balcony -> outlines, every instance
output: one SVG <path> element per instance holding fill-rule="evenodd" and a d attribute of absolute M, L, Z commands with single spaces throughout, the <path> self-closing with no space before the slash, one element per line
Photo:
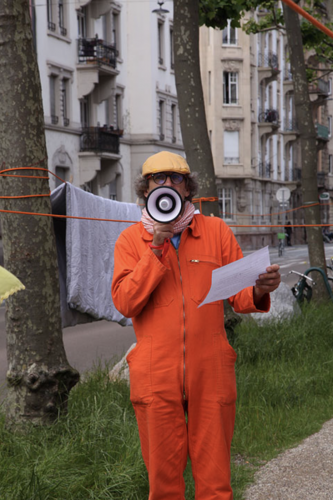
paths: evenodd
<path fill-rule="evenodd" d="M 289 142 L 295 141 L 299 135 L 298 125 L 296 119 L 294 118 L 285 117 L 284 121 L 283 134 L 284 143 L 285 145 Z"/>
<path fill-rule="evenodd" d="M 119 139 L 122 131 L 118 131 L 105 127 L 90 127 L 82 129 L 80 141 L 80 152 L 88 152 L 109 153 L 119 155 Z"/>
<path fill-rule="evenodd" d="M 259 168 L 259 177 L 267 179 L 270 179 L 271 175 L 271 163 L 266 161 L 262 162 L 260 162 L 258 166 Z"/>
<path fill-rule="evenodd" d="M 279 72 L 279 60 L 277 54 L 271 52 L 266 53 L 258 53 L 258 62 L 259 82 L 265 79 L 267 84 L 276 79 Z"/>
<path fill-rule="evenodd" d="M 118 52 L 115 45 L 109 44 L 97 38 L 90 39 L 84 38 L 78 40 L 78 60 L 77 71 L 78 93 L 78 98 L 81 99 L 90 94 L 98 87 L 98 90 L 94 97 L 95 102 L 99 103 L 109 98 L 112 94 L 114 86 L 113 79 L 120 73 L 117 69 L 117 58 Z"/>
<path fill-rule="evenodd" d="M 317 139 L 323 141 L 329 141 L 329 129 L 328 127 L 318 123 L 314 125 L 315 126 L 317 134 Z"/>
<path fill-rule="evenodd" d="M 317 94 L 321 96 L 328 96 L 329 94 L 329 82 L 320 78 L 317 80 L 309 84 L 309 93 L 312 94 Z"/>
<path fill-rule="evenodd" d="M 269 136 L 277 132 L 280 125 L 279 118 L 279 114 L 277 110 L 270 108 L 263 111 L 260 111 L 258 116 L 259 128 L 260 138 L 264 135 Z"/>
<path fill-rule="evenodd" d="M 89 38 L 82 38 L 78 40 L 78 60 L 79 64 L 89 64 L 94 63 L 100 65 L 104 65 L 109 66 L 116 69 L 117 63 L 117 55 L 118 53 L 115 45 L 106 43 L 105 41 L 97 38 L 87 39 Z"/>
<path fill-rule="evenodd" d="M 317 172 L 317 186 L 322 188 L 325 187 L 325 172 Z"/>

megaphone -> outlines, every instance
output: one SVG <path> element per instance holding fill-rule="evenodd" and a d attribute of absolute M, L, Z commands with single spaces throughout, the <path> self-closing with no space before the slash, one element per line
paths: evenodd
<path fill-rule="evenodd" d="M 183 206 L 183 201 L 180 194 L 174 188 L 165 186 L 166 187 L 157 187 L 150 192 L 146 199 L 146 209 L 150 217 L 157 222 L 165 223 L 169 223 L 175 220 L 181 214 Z"/>

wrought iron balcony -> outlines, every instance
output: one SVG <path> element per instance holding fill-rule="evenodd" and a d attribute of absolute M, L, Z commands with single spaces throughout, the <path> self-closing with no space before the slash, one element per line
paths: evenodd
<path fill-rule="evenodd" d="M 259 177 L 265 178 L 269 179 L 271 176 L 271 163 L 266 161 L 259 163 Z"/>
<path fill-rule="evenodd" d="M 329 129 L 328 127 L 318 123 L 314 125 L 316 126 L 315 127 L 317 132 L 317 139 L 328 141 L 329 139 Z"/>
<path fill-rule="evenodd" d="M 325 174 L 326 176 L 325 172 L 317 172 L 317 183 L 318 187 L 324 187 L 325 185 Z"/>
<path fill-rule="evenodd" d="M 89 63 L 96 63 L 110 66 L 116 69 L 118 50 L 117 52 L 115 44 L 108 44 L 103 40 L 96 38 L 89 39 L 87 38 L 82 38 L 78 40 L 78 62 L 86 64 Z"/>
<path fill-rule="evenodd" d="M 319 78 L 319 79 L 309 84 L 309 92 L 311 93 L 315 93 L 323 95 L 329 95 L 329 82 Z"/>
<path fill-rule="evenodd" d="M 274 52 L 270 52 L 266 54 L 264 53 L 259 53 L 258 56 L 258 67 L 269 67 L 273 69 L 271 70 L 278 71 L 279 69 L 279 62 L 277 54 L 273 53 Z"/>
<path fill-rule="evenodd" d="M 88 127 L 82 129 L 80 144 L 80 149 L 82 152 L 86 151 L 106 152 L 108 153 L 119 154 L 119 143 L 120 131 L 116 131 L 106 127 Z"/>
<path fill-rule="evenodd" d="M 270 123 L 273 125 L 278 125 L 279 123 L 279 114 L 277 110 L 270 108 L 260 112 L 258 118 L 259 123 Z"/>

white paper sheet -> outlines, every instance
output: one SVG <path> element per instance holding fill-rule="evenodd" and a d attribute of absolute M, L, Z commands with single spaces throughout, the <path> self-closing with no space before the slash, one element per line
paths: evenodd
<path fill-rule="evenodd" d="M 266 268 L 270 266 L 270 260 L 268 246 L 267 246 L 237 261 L 212 271 L 212 282 L 211 287 L 206 297 L 198 307 L 219 300 L 224 300 L 234 295 L 243 289 L 250 286 L 254 286 L 260 274 L 266 273 Z"/>

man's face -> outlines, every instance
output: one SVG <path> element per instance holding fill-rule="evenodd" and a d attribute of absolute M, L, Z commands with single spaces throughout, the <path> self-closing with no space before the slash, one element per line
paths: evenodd
<path fill-rule="evenodd" d="M 183 201 L 185 200 L 185 199 L 190 193 L 186 186 L 185 176 L 184 175 L 184 180 L 179 184 L 177 184 L 173 183 L 170 177 L 170 175 L 174 172 L 166 172 L 168 171 L 164 172 L 167 176 L 166 180 L 164 184 L 156 184 L 152 176 L 148 181 L 149 183 L 148 188 L 145 192 L 145 197 L 147 197 L 150 192 L 154 189 L 158 187 L 165 187 L 165 186 L 174 188 L 181 196 Z"/>

